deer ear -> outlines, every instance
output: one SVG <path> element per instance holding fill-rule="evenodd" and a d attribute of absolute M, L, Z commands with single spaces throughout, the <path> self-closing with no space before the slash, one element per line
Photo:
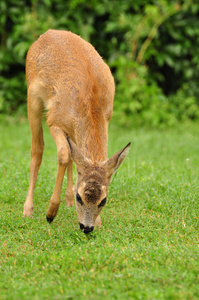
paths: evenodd
<path fill-rule="evenodd" d="M 80 167 L 86 166 L 88 163 L 88 159 L 84 157 L 80 150 L 78 149 L 76 145 L 68 135 L 67 138 L 67 139 L 71 155 L 71 157 L 77 166 Z"/>
<path fill-rule="evenodd" d="M 127 146 L 115 154 L 109 159 L 103 163 L 104 168 L 108 171 L 109 177 L 113 175 L 113 173 L 117 170 L 124 160 L 127 155 L 128 154 L 131 143 L 128 143 Z"/>

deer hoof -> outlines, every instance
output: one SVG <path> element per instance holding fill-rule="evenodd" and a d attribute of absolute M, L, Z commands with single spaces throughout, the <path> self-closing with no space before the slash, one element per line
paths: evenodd
<path fill-rule="evenodd" d="M 55 219 L 47 216 L 46 217 L 48 223 L 53 223 L 51 222 Z"/>

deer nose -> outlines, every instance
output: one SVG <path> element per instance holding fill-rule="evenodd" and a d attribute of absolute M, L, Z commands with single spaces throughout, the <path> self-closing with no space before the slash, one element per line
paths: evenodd
<path fill-rule="evenodd" d="M 87 234 L 93 231 L 94 227 L 95 226 L 88 227 L 87 225 L 86 227 L 81 223 L 79 223 L 79 226 L 82 231 Z"/>

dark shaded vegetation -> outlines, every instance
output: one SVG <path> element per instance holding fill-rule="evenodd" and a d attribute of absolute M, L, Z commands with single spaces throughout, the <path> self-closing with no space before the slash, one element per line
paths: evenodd
<path fill-rule="evenodd" d="M 116 119 L 123 125 L 144 125 L 161 126 L 175 125 L 178 121 L 199 120 L 199 88 L 198 84 L 199 78 L 199 5 L 196 1 L 164 0 L 147 0 L 125 1 L 93 0 L 89 1 L 81 0 L 72 0 L 68 1 L 60 0 L 45 1 L 34 0 L 30 1 L 24 0 L 15 1 L 11 0 L 1 0 L 1 16 L 0 33 L 1 37 L 0 60 L 0 113 L 25 113 L 26 107 L 25 58 L 30 45 L 44 32 L 50 28 L 69 30 L 80 35 L 85 39 L 92 43 L 111 68 L 114 76 L 117 87 L 114 110 Z"/>

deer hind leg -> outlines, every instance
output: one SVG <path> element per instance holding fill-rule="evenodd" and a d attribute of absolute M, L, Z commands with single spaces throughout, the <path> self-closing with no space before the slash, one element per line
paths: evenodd
<path fill-rule="evenodd" d="M 23 216 L 27 217 L 31 215 L 33 211 L 33 197 L 35 186 L 40 165 L 41 165 L 44 146 L 43 136 L 42 123 L 43 105 L 41 99 L 40 99 L 33 94 L 29 88 L 28 95 L 28 115 L 31 132 L 32 139 L 31 140 L 31 153 L 30 176 L 30 180 L 29 187 L 25 203 L 24 205 Z"/>
<path fill-rule="evenodd" d="M 101 220 L 100 215 L 96 218 L 95 222 L 95 226 L 97 226 L 101 227 Z"/>
<path fill-rule="evenodd" d="M 57 213 L 60 203 L 60 198 L 62 185 L 65 172 L 67 165 L 70 164 L 70 152 L 68 146 L 68 145 L 64 131 L 57 127 L 53 126 L 52 125 L 49 129 L 52 136 L 55 142 L 57 147 L 58 157 L 58 169 L 56 181 L 54 191 L 52 197 L 51 197 L 49 206 L 46 217 L 48 222 L 51 223 L 55 217 Z"/>
<path fill-rule="evenodd" d="M 67 170 L 67 187 L 65 196 L 65 200 L 68 207 L 70 207 L 74 204 L 74 200 L 73 183 L 73 161 L 70 159 L 68 163 Z"/>

